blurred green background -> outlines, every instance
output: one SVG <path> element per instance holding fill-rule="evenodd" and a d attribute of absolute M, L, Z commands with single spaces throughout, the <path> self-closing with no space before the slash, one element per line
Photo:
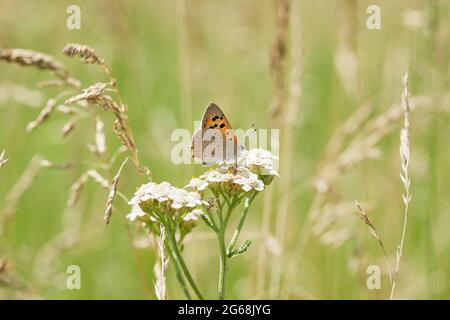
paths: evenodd
<path fill-rule="evenodd" d="M 286 97 L 293 85 L 301 88 L 300 101 L 293 103 L 298 112 L 285 115 L 279 123 L 272 123 L 270 108 L 275 93 L 270 64 L 271 50 L 277 34 L 277 1 L 259 0 L 231 1 L 182 0 L 160 1 L 46 1 L 0 0 L 0 47 L 33 49 L 55 56 L 86 86 L 106 79 L 97 68 L 63 56 L 60 51 L 68 41 L 91 45 L 107 60 L 129 111 L 130 120 L 143 164 L 150 168 L 156 182 L 169 181 L 180 188 L 205 168 L 188 165 L 174 165 L 170 159 L 172 131 L 177 128 L 193 129 L 193 120 L 200 120 L 204 108 L 210 100 L 220 105 L 234 127 L 281 128 L 280 177 L 254 202 L 241 239 L 252 238 L 255 242 L 246 254 L 232 260 L 227 278 L 227 298 L 356 299 L 383 299 L 389 297 L 390 287 L 382 252 L 356 214 L 352 199 L 362 202 L 375 224 L 393 264 L 403 221 L 402 185 L 400 180 L 399 133 L 403 119 L 396 119 L 368 155 L 337 176 L 327 192 L 319 193 L 311 179 L 326 165 L 334 165 L 344 148 L 328 153 L 337 135 L 336 129 L 365 105 L 369 106 L 366 120 L 344 140 L 350 144 L 354 136 L 371 134 L 366 125 L 401 101 L 402 76 L 409 69 L 411 94 L 432 100 L 426 107 L 417 108 L 411 115 L 411 162 L 412 196 L 405 247 L 396 292 L 398 298 L 437 299 L 450 298 L 450 202 L 448 196 L 450 174 L 448 93 L 450 44 L 449 1 L 290 1 L 289 19 L 298 23 L 288 30 L 285 67 Z M 63 138 L 59 132 L 69 117 L 58 112 L 30 134 L 24 128 L 59 89 L 36 89 L 36 82 L 50 78 L 49 72 L 8 64 L 2 61 L 0 65 L 0 151 L 5 148 L 10 162 L 0 169 L 0 203 L 6 203 L 7 194 L 19 179 L 36 153 L 55 163 L 81 163 L 70 170 L 42 169 L 19 200 L 14 217 L 8 222 L 0 239 L 0 259 L 8 260 L 10 266 L 3 276 L 13 280 L 13 284 L 0 286 L 0 298 L 97 299 L 154 299 L 153 280 L 154 250 L 143 232 L 125 221 L 129 207 L 118 200 L 110 226 L 103 225 L 103 212 L 108 191 L 89 181 L 75 209 L 66 209 L 71 186 L 83 172 L 93 167 L 93 158 L 85 144 L 94 142 L 95 122 L 81 121 L 69 137 Z M 207 297 L 216 298 L 218 256 L 216 240 L 203 224 L 196 228 L 186 244 L 185 253 L 194 276 Z M 293 66 L 291 34 L 300 38 L 302 74 L 300 83 L 289 83 Z M 121 177 L 120 190 L 130 197 L 141 182 L 129 165 Z M 379 265 L 383 271 L 381 290 L 369 290 L 366 285 L 368 265 Z M 66 267 L 80 265 L 82 290 L 65 289 Z M 81 7 L 81 30 L 66 29 L 67 7 L 72 3 Z M 377 4 L 381 10 L 381 30 L 369 30 L 366 26 L 367 6 Z M 111 127 L 113 118 L 109 113 L 98 111 L 106 125 L 108 150 L 115 150 L 120 144 Z M 171 267 L 168 277 L 168 298 L 183 298 Z M 263 215 L 268 217 L 268 230 L 264 230 Z M 321 222 L 326 224 L 324 232 L 318 231 Z"/>

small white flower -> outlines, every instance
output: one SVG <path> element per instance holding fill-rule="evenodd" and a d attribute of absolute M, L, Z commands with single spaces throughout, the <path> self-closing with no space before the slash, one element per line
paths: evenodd
<path fill-rule="evenodd" d="M 247 151 L 243 151 L 240 155 L 238 159 L 238 163 L 240 166 L 244 166 L 257 173 L 263 175 L 279 175 L 275 169 L 275 160 L 278 160 L 278 157 L 274 156 L 267 150 L 257 148 Z"/>
<path fill-rule="evenodd" d="M 185 215 L 183 219 L 185 221 L 198 221 L 203 214 L 203 211 L 200 209 L 194 209 L 194 210 Z"/>
<path fill-rule="evenodd" d="M 133 221 L 138 217 L 141 217 L 145 215 L 145 213 L 140 207 L 138 204 L 133 204 L 132 207 L 131 211 L 126 217 L 128 220 Z"/>
<path fill-rule="evenodd" d="M 202 205 L 201 199 L 199 194 L 195 192 L 189 192 L 183 189 L 173 188 L 171 192 L 168 195 L 169 199 L 173 201 L 172 202 L 171 207 L 174 209 L 180 209 L 183 207 L 187 207 L 192 208 L 198 205 Z"/>
<path fill-rule="evenodd" d="M 236 177 L 238 178 L 234 180 L 234 183 L 241 185 L 242 189 L 243 190 L 247 192 L 253 189 L 257 191 L 263 191 L 264 189 L 264 183 L 259 179 L 257 175 L 249 172 L 243 175 Z"/>
<path fill-rule="evenodd" d="M 188 208 L 193 208 L 202 204 L 200 195 L 196 192 L 189 192 L 184 189 L 180 189 L 172 186 L 167 182 L 163 182 L 158 184 L 151 182 L 141 186 L 136 192 L 134 197 L 131 199 L 129 203 L 132 207 L 132 212 L 127 215 L 127 219 L 134 221 L 137 217 L 145 215 L 145 212 L 140 208 L 140 204 L 145 203 L 146 208 L 148 205 L 151 211 L 151 206 L 155 206 L 162 210 L 167 210 L 167 208 L 177 209 Z M 168 205 L 160 206 L 160 204 L 165 202 L 169 202 Z M 146 203 L 149 201 L 153 201 L 155 202 Z"/>
<path fill-rule="evenodd" d="M 204 179 L 210 183 L 229 183 L 229 186 L 232 187 L 238 185 L 242 190 L 246 192 L 252 189 L 259 191 L 262 191 L 264 188 L 264 183 L 260 180 L 256 174 L 250 171 L 247 167 L 239 166 L 234 169 L 228 166 L 221 166 L 216 169 L 208 171 L 203 175 L 200 178 Z"/>
<path fill-rule="evenodd" d="M 210 170 L 203 175 L 199 177 L 202 178 L 211 183 L 228 182 L 233 180 L 234 176 L 233 174 L 226 172 L 220 168 L 216 169 L 218 170 Z M 223 171 L 225 172 L 220 172 Z"/>
<path fill-rule="evenodd" d="M 154 200 L 161 202 L 168 200 L 167 196 L 171 191 L 173 187 L 167 182 L 163 182 L 159 184 L 153 183 L 155 182 L 151 182 L 141 186 L 136 192 L 135 195 L 142 201 L 147 201 L 151 199 Z"/>
<path fill-rule="evenodd" d="M 198 178 L 194 178 L 190 180 L 189 184 L 185 186 L 185 188 L 188 187 L 192 188 L 195 190 L 201 191 L 205 190 L 208 186 L 209 185 L 207 181 Z"/>
<path fill-rule="evenodd" d="M 168 196 L 172 190 L 174 188 L 167 182 L 162 182 L 162 183 L 155 185 L 150 195 L 151 198 L 156 200 L 160 202 L 163 202 L 168 200 Z"/>

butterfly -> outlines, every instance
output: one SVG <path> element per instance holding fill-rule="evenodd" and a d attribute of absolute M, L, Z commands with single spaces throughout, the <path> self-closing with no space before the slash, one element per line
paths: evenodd
<path fill-rule="evenodd" d="M 211 165 L 217 163 L 237 163 L 237 158 L 244 147 L 238 144 L 238 140 L 227 118 L 219 107 L 214 103 L 210 103 L 206 108 L 202 118 L 201 127 L 194 134 L 191 147 L 193 159 L 200 161 L 204 165 Z"/>

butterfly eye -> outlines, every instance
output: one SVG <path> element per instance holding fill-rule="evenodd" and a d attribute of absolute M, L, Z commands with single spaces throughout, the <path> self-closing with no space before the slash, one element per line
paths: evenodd
<path fill-rule="evenodd" d="M 214 124 L 215 129 L 218 125 L 216 124 L 218 123 Z"/>
<path fill-rule="evenodd" d="M 220 125 L 220 128 L 224 128 L 225 126 L 224 122 L 223 124 L 222 122 Z"/>
<path fill-rule="evenodd" d="M 221 115 L 220 120 L 223 120 L 223 116 L 222 117 Z"/>

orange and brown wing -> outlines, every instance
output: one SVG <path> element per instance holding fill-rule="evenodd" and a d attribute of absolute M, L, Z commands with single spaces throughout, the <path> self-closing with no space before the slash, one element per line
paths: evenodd
<path fill-rule="evenodd" d="M 206 109 L 202 121 L 202 129 L 217 129 L 221 131 L 225 135 L 228 129 L 232 129 L 231 125 L 226 117 L 220 108 L 214 103 L 210 103 Z"/>

